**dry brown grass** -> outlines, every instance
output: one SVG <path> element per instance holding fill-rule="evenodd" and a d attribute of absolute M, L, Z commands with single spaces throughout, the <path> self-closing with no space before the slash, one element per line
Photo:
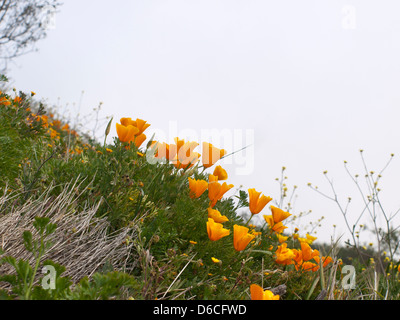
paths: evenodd
<path fill-rule="evenodd" d="M 66 186 L 57 197 L 50 196 L 51 187 L 38 199 L 29 199 L 20 206 L 13 203 L 15 196 L 4 193 L 0 198 L 0 245 L 6 255 L 28 260 L 33 264 L 34 256 L 24 248 L 22 235 L 25 230 L 31 231 L 34 237 L 38 236 L 32 224 L 35 217 L 49 217 L 51 222 L 57 224 L 57 231 L 48 238 L 52 244 L 51 249 L 43 256 L 42 261 L 49 259 L 67 268 L 63 276 L 68 276 L 75 283 L 86 276 L 91 277 L 96 271 L 100 271 L 105 265 L 119 271 L 130 271 L 134 266 L 129 258 L 133 253 L 132 241 L 125 241 L 129 239 L 134 239 L 137 233 L 136 224 L 132 222 L 132 226 L 121 229 L 116 233 L 109 233 L 110 225 L 106 218 L 99 218 L 95 216 L 101 202 L 94 206 L 89 206 L 82 208 L 77 207 L 77 200 L 81 193 L 78 192 L 80 186 L 75 182 Z M 0 274 L 8 274 L 13 272 L 12 267 L 3 264 L 0 268 Z"/>

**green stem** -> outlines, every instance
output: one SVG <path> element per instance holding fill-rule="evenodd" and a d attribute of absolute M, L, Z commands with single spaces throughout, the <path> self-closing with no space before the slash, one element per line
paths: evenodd
<path fill-rule="evenodd" d="M 29 300 L 31 291 L 34 281 L 37 271 L 39 267 L 40 261 L 44 251 L 44 247 L 43 238 L 41 238 L 41 244 L 39 253 L 36 259 L 35 267 L 33 271 L 32 277 L 30 281 L 29 285 L 26 292 L 25 293 L 25 300 Z"/>
<path fill-rule="evenodd" d="M 245 225 L 245 227 L 247 227 L 254 215 L 253 213 L 248 220 Z"/>

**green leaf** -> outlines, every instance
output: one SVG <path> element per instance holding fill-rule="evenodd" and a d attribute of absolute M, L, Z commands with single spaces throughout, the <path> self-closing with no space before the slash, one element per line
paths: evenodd
<path fill-rule="evenodd" d="M 55 232 L 57 227 L 57 225 L 55 224 L 49 223 L 46 227 L 46 235 L 49 235 Z"/>
<path fill-rule="evenodd" d="M 23 234 L 23 239 L 25 248 L 30 252 L 32 252 L 33 248 L 32 239 L 32 233 L 29 231 L 24 231 Z"/>
<path fill-rule="evenodd" d="M 8 82 L 9 80 L 4 74 L 0 74 L 0 82 Z"/>
<path fill-rule="evenodd" d="M 35 217 L 35 222 L 34 220 L 33 225 L 37 231 L 38 231 L 40 235 L 43 235 L 47 225 L 49 224 L 50 220 L 49 218 L 45 217 Z"/>

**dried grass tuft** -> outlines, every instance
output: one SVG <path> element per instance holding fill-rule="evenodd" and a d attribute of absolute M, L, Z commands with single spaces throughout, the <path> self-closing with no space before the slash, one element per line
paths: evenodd
<path fill-rule="evenodd" d="M 129 258 L 132 254 L 132 241 L 125 241 L 129 239 L 134 239 L 137 233 L 136 223 L 132 223 L 129 227 L 123 228 L 114 233 L 109 233 L 110 225 L 106 218 L 99 218 L 95 216 L 102 201 L 93 206 L 78 207 L 77 200 L 81 194 L 77 191 L 80 186 L 75 182 L 67 185 L 57 197 L 50 196 L 51 187 L 38 199 L 29 199 L 22 205 L 12 204 L 13 196 L 4 193 L 0 198 L 0 245 L 5 254 L 14 258 L 29 260 L 33 266 L 34 256 L 24 248 L 22 235 L 25 230 L 31 231 L 34 238 L 38 237 L 32 223 L 35 217 L 49 217 L 51 222 L 57 225 L 57 231 L 49 237 L 52 247 L 43 257 L 41 262 L 49 259 L 66 267 L 63 276 L 68 276 L 75 284 L 86 276 L 90 278 L 95 272 L 100 271 L 106 266 L 115 270 L 129 272 L 134 266 Z M 15 272 L 9 265 L 1 265 L 0 274 L 9 274 Z M 10 207 L 5 215 L 4 205 Z M 4 288 L 1 283 L 0 288 Z"/>

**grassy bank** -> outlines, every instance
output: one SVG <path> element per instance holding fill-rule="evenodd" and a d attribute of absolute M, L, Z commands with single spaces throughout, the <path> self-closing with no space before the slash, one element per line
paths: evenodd
<path fill-rule="evenodd" d="M 385 261 L 385 270 L 378 271 L 370 260 L 367 265 L 355 255 L 351 263 L 357 268 L 357 287 L 343 288 L 343 261 L 337 246 L 316 246 L 314 238 L 300 229 L 290 234 L 285 231 L 294 215 L 289 209 L 272 205 L 272 199 L 256 190 L 237 190 L 233 196 L 227 197 L 226 192 L 235 188 L 229 182 L 229 175 L 217 162 L 230 152 L 202 141 L 202 154 L 196 152 L 200 142 L 187 142 L 177 138 L 174 144 L 168 145 L 154 137 L 146 137 L 147 121 L 125 118 L 110 123 L 104 130 L 107 136 L 111 125 L 116 126 L 118 135 L 111 144 L 99 143 L 77 132 L 61 121 L 44 106 L 34 102 L 34 93 L 13 92 L 0 94 L 0 234 L 1 238 L 0 297 L 6 299 L 191 299 L 199 300 L 210 299 L 248 300 L 253 299 L 317 299 L 398 298 L 398 264 L 393 259 Z M 262 215 L 265 222 L 262 226 L 254 226 L 237 214 L 244 208 L 252 215 Z M 57 272 L 42 274 L 44 266 Z"/>

